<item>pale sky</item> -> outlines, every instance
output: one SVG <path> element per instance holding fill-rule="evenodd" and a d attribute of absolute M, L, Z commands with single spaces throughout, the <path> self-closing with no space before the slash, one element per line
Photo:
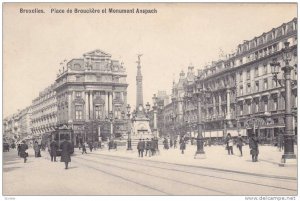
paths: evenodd
<path fill-rule="evenodd" d="M 3 117 L 9 115 L 30 105 L 33 99 L 37 97 L 39 92 L 54 82 L 61 61 L 65 59 L 80 58 L 82 54 L 96 49 L 100 49 L 111 54 L 113 59 L 122 60 L 127 70 L 128 94 L 128 103 L 135 106 L 136 90 L 135 79 L 137 54 L 142 53 L 141 63 L 142 67 L 144 95 L 144 104 L 148 101 L 152 104 L 152 96 L 159 90 L 166 90 L 170 95 L 174 73 L 177 80 L 182 69 L 186 72 L 188 66 L 191 62 L 195 67 L 195 71 L 206 63 L 218 59 L 220 47 L 225 53 L 229 53 L 245 40 L 250 40 L 292 19 L 297 16 L 297 4 L 228 4 L 183 3 L 129 4 L 122 4 L 118 3 L 110 4 L 93 3 L 87 4 L 57 4 L 53 3 L 33 4 L 5 4 L 3 7 Z M 118 8 L 156 8 L 157 14 L 66 14 L 50 14 L 50 8 L 97 8 L 102 9 L 111 7 Z M 24 14 L 19 13 L 20 8 L 35 8 L 44 9 L 44 14 Z"/>

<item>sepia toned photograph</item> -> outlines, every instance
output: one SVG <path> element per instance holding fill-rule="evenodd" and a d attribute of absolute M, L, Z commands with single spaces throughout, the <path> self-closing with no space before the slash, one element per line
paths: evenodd
<path fill-rule="evenodd" d="M 8 200 L 14 196 L 214 196 L 224 197 L 244 196 L 243 200 L 295 200 L 298 195 L 297 99 L 297 67 L 298 59 L 297 39 L 298 33 L 297 3 L 258 3 L 60 3 L 6 3 L 2 4 L 2 85 L 3 89 L 2 122 L 2 195 Z"/>

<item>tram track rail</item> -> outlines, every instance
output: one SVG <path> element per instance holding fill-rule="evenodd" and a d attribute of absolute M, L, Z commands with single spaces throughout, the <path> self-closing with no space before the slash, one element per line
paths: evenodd
<path fill-rule="evenodd" d="M 297 181 L 297 177 L 284 176 L 272 175 L 263 174 L 247 172 L 232 170 L 217 168 L 194 165 L 187 165 L 183 164 L 173 163 L 162 161 L 156 161 L 152 160 L 146 162 L 151 162 L 159 164 L 165 164 L 179 166 L 185 167 L 189 167 L 201 169 L 211 170 L 221 172 L 231 173 L 245 175 L 253 176 L 261 178 L 262 177 L 273 179 L 289 180 L 293 181 Z M 126 157 L 120 156 L 108 155 L 94 152 L 93 154 L 99 155 L 102 156 L 118 158 L 126 160 L 135 160 L 135 158 Z"/>
<path fill-rule="evenodd" d="M 223 195 L 233 195 L 230 193 L 226 192 L 217 190 L 194 184 L 189 183 L 166 177 L 153 174 L 151 174 L 141 171 L 139 171 L 124 167 L 108 163 L 96 161 L 80 157 L 76 157 L 83 160 L 95 163 L 97 164 L 108 165 L 111 167 L 123 170 L 129 171 L 135 173 L 141 174 L 166 180 L 166 181 L 170 181 L 185 185 L 192 187 L 201 189 L 209 191 Z M 173 194 L 167 193 L 167 195 L 171 195 Z M 144 184 L 143 184 L 143 186 L 149 186 Z M 135 183 L 137 182 L 133 181 L 131 181 Z M 139 182 L 136 184 L 140 184 Z M 127 180 L 129 180 L 128 178 Z M 211 195 L 213 195 L 212 193 Z"/>
<path fill-rule="evenodd" d="M 259 183 L 255 182 L 247 181 L 236 179 L 229 178 L 218 176 L 213 176 L 213 175 L 197 173 L 189 171 L 174 169 L 176 168 L 169 168 L 156 166 L 154 165 L 136 162 L 131 161 L 133 159 L 129 158 L 127 159 L 131 160 L 129 161 L 123 158 L 120 158 L 122 159 L 117 161 L 119 162 L 136 165 L 154 168 L 168 171 L 172 171 L 182 173 L 194 175 L 207 177 L 215 179 L 230 181 L 259 186 L 268 188 L 283 189 L 288 191 L 297 192 L 297 189 L 287 188 L 285 187 L 266 184 Z M 85 155 L 89 157 L 89 158 L 98 159 L 97 161 L 88 159 L 80 157 L 81 159 L 86 160 L 91 162 L 100 163 L 104 165 L 114 166 L 115 167 L 123 169 L 127 169 L 129 171 L 134 171 L 131 169 L 129 169 L 122 166 L 117 166 L 116 164 L 106 163 L 102 161 L 98 161 L 102 159 L 114 162 L 117 160 L 113 159 L 109 156 L 101 154 L 94 153 L 91 155 Z M 207 187 L 200 186 L 193 184 L 188 183 L 187 185 L 189 185 L 202 188 L 206 188 Z M 150 176 L 161 177 L 161 176 L 154 175 L 150 175 L 147 173 L 139 171 L 139 173 L 146 174 Z M 101 158 L 100 158 L 94 155 L 101 155 Z M 172 179 L 165 177 L 163 178 L 166 179 L 172 180 Z M 217 192 L 219 193 L 223 193 L 228 194 L 227 192 Z M 214 192 L 214 189 L 205 189 L 208 190 L 213 190 Z M 174 182 L 178 182 L 178 180 L 174 180 Z M 274 179 L 272 176 L 270 179 Z M 150 161 L 153 162 L 155 161 Z"/>

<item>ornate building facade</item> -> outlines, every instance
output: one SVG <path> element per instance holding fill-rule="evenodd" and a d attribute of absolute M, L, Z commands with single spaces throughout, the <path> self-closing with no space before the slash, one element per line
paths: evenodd
<path fill-rule="evenodd" d="M 284 117 L 285 109 L 285 89 L 283 85 L 283 73 L 279 68 L 278 81 L 274 79 L 274 69 L 271 64 L 275 58 L 283 67 L 282 50 L 286 41 L 290 42 L 290 47 L 292 54 L 290 65 L 296 68 L 292 72 L 292 105 L 294 116 L 294 124 L 295 132 L 297 132 L 297 22 L 296 18 L 291 21 L 286 23 L 250 40 L 245 41 L 237 47 L 237 51 L 198 70 L 197 75 L 193 72 L 193 67 L 189 65 L 187 75 L 182 71 L 179 79 L 177 83 L 173 82 L 172 95 L 172 104 L 167 105 L 163 108 L 164 118 L 164 126 L 168 129 L 167 133 L 173 133 L 176 135 L 187 135 L 193 137 L 197 136 L 197 128 L 200 122 L 203 126 L 203 131 L 202 133 L 204 137 L 220 138 L 230 133 L 234 136 L 240 134 L 245 136 L 255 131 L 261 137 L 267 139 L 275 139 L 281 129 L 285 127 Z M 201 110 L 198 115 L 197 101 L 201 97 Z M 260 123 L 256 125 L 250 124 L 255 120 Z"/>
<path fill-rule="evenodd" d="M 272 139 L 278 135 L 280 129 L 285 128 L 284 121 L 285 105 L 284 101 L 285 89 L 279 82 L 274 79 L 274 70 L 271 65 L 274 59 L 284 66 L 281 50 L 287 40 L 290 44 L 292 55 L 290 65 L 297 67 L 297 18 L 293 20 L 269 31 L 242 44 L 238 45 L 238 49 L 236 53 L 228 56 L 226 59 L 213 62 L 211 66 L 206 66 L 204 70 L 200 71 L 196 82 L 197 88 L 201 88 L 208 96 L 204 98 L 201 111 L 202 121 L 204 121 L 206 131 L 210 131 L 209 136 L 219 137 L 221 132 L 224 135 L 229 132 L 235 136 L 239 132 L 244 135 L 249 134 L 255 130 L 262 138 Z M 294 84 L 292 90 L 292 105 L 296 115 L 297 101 L 297 84 Z M 296 81 L 297 77 L 296 70 L 292 70 L 292 80 Z M 283 80 L 283 71 L 279 70 L 278 78 Z M 255 125 L 251 124 L 254 118 L 261 123 Z M 294 126 L 297 127 L 297 116 L 294 114 Z"/>
<path fill-rule="evenodd" d="M 75 136 L 74 142 L 77 146 L 79 142 L 86 141 L 97 141 L 101 138 L 105 140 L 113 135 L 118 138 L 127 132 L 127 122 L 125 117 L 127 102 L 127 89 L 128 85 L 126 81 L 127 74 L 121 62 L 111 59 L 111 55 L 98 49 L 93 51 L 83 54 L 83 58 L 73 59 L 65 63 L 57 76 L 55 89 L 57 97 L 57 105 L 58 109 L 57 116 L 58 120 L 57 125 L 66 125 L 73 128 Z M 113 125 L 111 129 L 111 124 Z"/>
<path fill-rule="evenodd" d="M 12 142 L 12 141 L 16 142 L 24 139 L 31 135 L 31 107 L 27 107 L 26 109 L 20 110 L 16 113 L 8 117 L 3 120 L 3 129 L 4 133 L 3 137 L 5 141 Z"/>
<path fill-rule="evenodd" d="M 31 106 L 32 110 L 31 123 L 32 124 L 31 129 L 34 138 L 35 137 L 40 138 L 45 134 L 49 134 L 53 131 L 55 130 L 57 122 L 57 103 L 56 92 L 54 91 L 56 84 L 54 83 L 39 93 L 39 96 L 32 101 L 32 105 Z"/>

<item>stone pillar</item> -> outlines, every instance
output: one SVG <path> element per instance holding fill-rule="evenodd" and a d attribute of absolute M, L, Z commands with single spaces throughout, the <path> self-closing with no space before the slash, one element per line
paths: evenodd
<path fill-rule="evenodd" d="M 199 93 L 198 95 L 197 93 L 198 98 L 197 96 L 197 120 L 198 128 L 197 145 L 197 150 L 195 154 L 194 158 L 198 158 L 200 154 L 200 158 L 204 158 L 205 157 L 204 153 L 205 154 L 203 145 L 204 145 L 203 139 L 203 135 L 202 132 L 203 126 L 201 114 L 201 97 L 199 96 L 203 95 Z"/>
<path fill-rule="evenodd" d="M 90 91 L 89 93 L 90 99 L 89 97 L 90 105 L 89 104 L 90 107 L 90 119 L 94 119 L 93 112 L 93 91 Z"/>
<path fill-rule="evenodd" d="M 113 111 L 112 100 L 113 102 L 113 95 L 111 91 L 109 94 L 109 110 L 112 111 Z"/>
<path fill-rule="evenodd" d="M 72 100 L 73 102 L 72 96 L 73 94 L 71 90 L 68 94 L 68 120 L 72 120 L 73 119 L 72 114 Z"/>
<path fill-rule="evenodd" d="M 219 103 L 218 108 L 219 106 L 219 116 L 223 115 L 222 112 L 222 104 L 221 106 L 222 102 L 222 99 L 220 91 L 218 94 Z"/>
<path fill-rule="evenodd" d="M 231 104 L 230 100 L 231 102 L 230 98 L 230 94 L 231 90 L 229 89 L 226 90 L 227 105 L 225 106 L 227 106 L 227 110 L 226 119 L 231 119 L 231 111 L 230 104 Z"/>
<path fill-rule="evenodd" d="M 88 92 L 85 92 L 85 119 L 88 120 L 89 120 L 89 99 Z"/>
<path fill-rule="evenodd" d="M 109 107 L 108 109 L 108 101 L 109 103 L 108 98 L 108 93 L 106 90 L 105 95 L 105 114 L 108 118 Z"/>
<path fill-rule="evenodd" d="M 213 116 L 216 116 L 216 103 L 215 96 L 216 95 L 212 94 L 213 102 Z"/>

